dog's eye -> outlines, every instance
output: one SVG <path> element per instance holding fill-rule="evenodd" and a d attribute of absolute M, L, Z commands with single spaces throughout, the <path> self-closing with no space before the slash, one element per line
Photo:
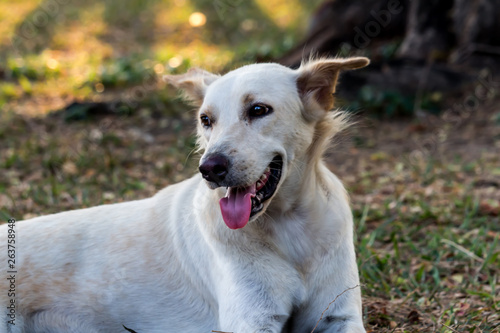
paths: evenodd
<path fill-rule="evenodd" d="M 249 110 L 249 116 L 253 118 L 260 117 L 261 117 L 270 113 L 274 110 L 269 106 L 262 104 L 254 104 L 256 105 L 252 105 Z"/>
<path fill-rule="evenodd" d="M 212 123 L 210 119 L 207 115 L 202 114 L 200 117 L 201 122 L 204 127 L 211 127 L 212 125 Z"/>

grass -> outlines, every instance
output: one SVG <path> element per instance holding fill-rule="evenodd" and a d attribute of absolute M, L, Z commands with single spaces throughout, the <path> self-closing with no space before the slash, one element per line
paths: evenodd
<path fill-rule="evenodd" d="M 49 213 L 147 197 L 164 187 L 196 173 L 197 155 L 193 154 L 194 143 L 192 114 L 170 94 L 165 92 L 165 85 L 155 78 L 163 74 L 181 72 L 193 65 L 215 71 L 224 70 L 255 59 L 269 59 L 291 48 L 301 35 L 307 18 L 319 0 L 305 4 L 299 1 L 155 0 L 123 0 L 119 7 L 112 1 L 73 1 L 49 11 L 46 23 L 39 22 L 40 12 L 50 1 L 21 0 L 16 2 L 0 1 L 0 190 L 0 221 L 9 218 L 24 219 Z M 422 156 L 414 160 L 392 151 L 395 142 L 400 146 L 412 140 L 423 141 L 428 133 L 410 133 L 399 123 L 384 124 L 374 119 L 373 132 L 362 128 L 338 147 L 348 155 L 328 157 L 332 167 L 345 183 L 351 195 L 356 226 L 357 248 L 364 299 L 365 325 L 372 332 L 499 332 L 500 218 L 498 134 L 499 115 L 491 108 L 487 143 L 481 146 L 481 153 L 457 150 L 457 156 Z M 360 103 L 397 114 L 408 113 L 414 100 L 388 92 L 380 94 L 366 88 L 360 92 Z M 73 109 L 72 113 L 48 114 L 75 101 L 120 101 L 119 113 L 90 116 L 87 109 Z M 484 142 L 477 139 L 484 129 L 460 130 L 443 126 L 438 136 L 473 133 L 461 142 Z M 203 12 L 207 20 L 203 27 L 191 27 L 188 19 L 193 12 Z M 33 38 L 17 39 L 24 27 L 35 22 L 39 25 Z M 400 133 L 401 137 L 383 141 L 393 133 Z M 356 155 L 354 164 L 348 163 Z"/>
<path fill-rule="evenodd" d="M 0 137 L 3 143 L 1 151 L 3 158 L 0 162 L 0 168 L 3 172 L 0 178 L 0 196 L 3 200 L 2 218 L 8 215 L 26 218 L 34 215 L 79 207 L 90 206 L 118 200 L 127 200 L 151 195 L 160 188 L 181 179 L 180 173 L 194 162 L 186 157 L 193 148 L 195 140 L 193 135 L 178 135 L 188 125 L 187 121 L 180 119 L 171 120 L 163 119 L 156 123 L 147 109 L 143 109 L 134 117 L 111 117 L 93 121 L 66 123 L 61 117 L 43 118 L 36 118 L 13 116 L 0 124 Z M 68 140 L 60 140 L 61 136 Z"/>
<path fill-rule="evenodd" d="M 305 5 L 296 0 L 287 2 L 280 0 L 265 1 L 193 0 L 161 0 L 85 1 L 81 0 L 65 1 L 48 1 L 21 0 L 14 3 L 0 0 L 0 33 L 0 75 L 3 79 L 0 83 L 0 107 L 34 115 L 40 115 L 62 107 L 73 100 L 107 100 L 115 98 L 116 90 L 145 85 L 145 81 L 153 75 L 181 72 L 192 66 L 199 66 L 215 72 L 257 59 L 270 59 L 291 48 L 304 32 L 307 18 L 319 0 L 313 1 Z M 200 11 L 205 19 L 204 25 L 199 26 L 190 22 L 191 15 Z M 38 96 L 38 103 L 32 105 L 32 96 Z"/>
<path fill-rule="evenodd" d="M 448 160 L 440 161 L 430 157 L 412 165 L 407 163 L 401 156 L 396 158 L 378 153 L 370 158 L 371 164 L 380 164 L 380 158 L 384 161 L 385 167 L 373 168 L 373 172 L 361 172 L 348 183 L 353 199 L 358 247 L 358 261 L 365 298 L 365 309 L 366 321 L 373 332 L 500 332 L 499 308 L 500 304 L 499 264 L 500 246 L 499 201 L 492 196 L 493 186 L 485 192 L 474 179 L 493 177 L 499 157 L 484 157 L 465 164 L 460 158 L 454 162 Z"/>
<path fill-rule="evenodd" d="M 477 204 L 469 197 L 465 197 L 465 204 L 454 205 L 456 218 L 447 222 L 435 223 L 444 212 L 435 211 L 441 207 L 429 207 L 428 202 L 413 199 L 414 211 L 419 213 L 408 214 L 402 211 L 403 204 L 399 203 L 392 209 L 387 205 L 380 211 L 372 211 L 367 208 L 359 218 L 362 222 L 358 227 L 359 243 L 360 270 L 365 291 L 376 300 L 389 298 L 391 305 L 395 306 L 406 307 L 406 313 L 370 309 L 370 302 L 367 303 L 368 323 L 380 328 L 392 329 L 391 322 L 395 322 L 401 328 L 410 329 L 416 320 L 430 331 L 434 327 L 444 324 L 462 332 L 492 332 L 499 329 L 498 266 L 499 245 L 498 240 L 498 228 L 488 223 L 488 217 L 477 212 Z M 365 220 L 370 217 L 376 219 L 370 223 Z M 453 225 L 460 220 L 464 221 L 460 225 Z M 366 223 L 371 224 L 371 228 L 366 228 Z M 445 326 L 439 331 L 448 331 Z M 378 221 L 378 216 L 385 217 Z"/>

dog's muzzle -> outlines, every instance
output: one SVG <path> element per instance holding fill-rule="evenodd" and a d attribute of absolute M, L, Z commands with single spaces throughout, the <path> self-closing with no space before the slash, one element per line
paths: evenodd
<path fill-rule="evenodd" d="M 227 191 L 225 195 L 219 202 L 223 219 L 227 226 L 232 229 L 236 229 L 243 228 L 248 222 L 251 217 L 261 212 L 264 207 L 264 203 L 270 199 L 274 194 L 278 186 L 281 176 L 283 164 L 283 160 L 280 155 L 276 155 L 269 164 L 258 179 L 250 184 L 241 184 L 227 185 L 225 179 L 229 172 L 230 164 L 228 158 L 221 154 L 214 154 L 208 156 L 199 168 L 203 178 L 208 181 L 211 188 L 215 188 L 209 183 L 219 186 L 227 186 Z"/>

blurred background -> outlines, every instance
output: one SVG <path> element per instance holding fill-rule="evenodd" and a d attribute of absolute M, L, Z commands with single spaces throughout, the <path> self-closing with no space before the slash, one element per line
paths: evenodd
<path fill-rule="evenodd" d="M 342 74 L 337 94 L 337 107 L 352 113 L 356 124 L 337 137 L 326 157 L 329 167 L 343 180 L 352 198 L 361 278 L 363 284 L 365 322 L 369 332 L 499 332 L 500 282 L 500 106 L 500 3 L 495 0 L 364 0 L 309 1 L 289 0 L 15 0 L 0 0 L 0 221 L 12 217 L 19 220 L 54 212 L 147 197 L 167 185 L 195 174 L 199 156 L 195 152 L 194 111 L 160 80 L 163 74 L 181 73 L 194 66 L 221 73 L 252 62 L 276 62 L 295 68 L 311 54 L 329 56 L 367 56 L 373 61 L 369 68 Z"/>

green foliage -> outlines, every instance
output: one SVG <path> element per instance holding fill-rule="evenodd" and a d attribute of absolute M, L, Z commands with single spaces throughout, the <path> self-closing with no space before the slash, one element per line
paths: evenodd
<path fill-rule="evenodd" d="M 409 116 L 413 115 L 415 107 L 435 114 L 440 112 L 441 108 L 442 95 L 438 93 L 430 94 L 424 94 L 420 100 L 414 95 L 405 95 L 398 91 L 390 90 L 385 90 L 371 86 L 362 86 L 356 99 L 348 104 L 348 108 L 354 110 L 362 110 L 375 115 L 386 118 Z"/>
<path fill-rule="evenodd" d="M 20 79 L 25 78 L 31 80 L 43 80 L 45 79 L 59 77 L 61 74 L 60 68 L 56 66 L 52 68 L 47 65 L 47 57 L 42 55 L 43 56 L 26 56 L 21 58 L 19 57 L 11 57 L 7 58 L 7 65 L 5 69 L 7 79 Z"/>
<path fill-rule="evenodd" d="M 351 109 L 358 110 L 367 110 L 368 112 L 386 117 L 390 117 L 408 115 L 412 114 L 413 110 L 414 100 L 412 97 L 402 95 L 398 92 L 380 90 L 370 86 L 365 86 L 360 89 L 357 99 L 349 105 Z"/>
<path fill-rule="evenodd" d="M 495 114 L 493 118 L 495 123 L 500 126 L 500 112 L 496 114 Z"/>
<path fill-rule="evenodd" d="M 147 65 L 147 62 L 136 56 L 129 57 L 126 57 L 115 59 L 111 62 L 105 64 L 101 66 L 95 78 L 89 83 L 95 83 L 99 82 L 103 84 L 105 88 L 112 88 L 130 86 L 144 83 L 148 78 L 156 81 L 156 75 L 150 66 Z"/>
<path fill-rule="evenodd" d="M 0 84 L 0 101 L 10 100 L 11 99 L 19 97 L 21 94 L 18 88 L 15 84 L 11 83 L 2 83 L 4 84 Z"/>

